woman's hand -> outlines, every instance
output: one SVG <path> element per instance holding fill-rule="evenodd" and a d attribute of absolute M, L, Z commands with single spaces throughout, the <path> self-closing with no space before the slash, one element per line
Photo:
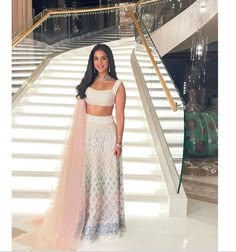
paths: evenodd
<path fill-rule="evenodd" d="M 117 158 L 121 155 L 122 151 L 122 146 L 115 145 L 114 150 L 114 154 Z"/>

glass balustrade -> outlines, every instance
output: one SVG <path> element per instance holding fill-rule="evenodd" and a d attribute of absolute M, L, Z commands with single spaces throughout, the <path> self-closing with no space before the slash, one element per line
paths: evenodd
<path fill-rule="evenodd" d="M 155 111 L 160 123 L 165 139 L 166 143 L 169 148 L 169 152 L 166 156 L 170 155 L 174 165 L 174 169 L 170 169 L 173 178 L 177 176 L 177 180 L 175 183 L 176 191 L 178 191 L 180 186 L 183 163 L 184 126 L 184 108 L 183 101 L 173 80 L 155 46 L 151 38 L 149 31 L 141 17 L 140 17 L 136 11 L 136 19 L 143 35 L 143 39 L 137 30 L 135 30 L 135 38 L 137 43 L 136 54 L 141 69 L 151 98 L 149 102 L 154 106 Z M 147 45 L 154 60 L 155 68 L 153 65 L 150 58 L 144 60 L 143 55 L 147 53 L 144 43 Z M 176 105 L 177 107 L 177 112 L 173 111 Z M 159 72 L 159 77 L 157 72 Z"/>
<path fill-rule="evenodd" d="M 141 18 L 144 23 L 146 27 L 150 33 L 156 30 L 168 22 L 195 2 L 197 0 L 168 0 L 152 1 L 144 0 L 138 5 L 137 6 L 136 11 Z"/>
<path fill-rule="evenodd" d="M 128 10 L 134 5 L 129 5 L 117 6 L 111 8 L 107 8 L 88 10 L 80 10 L 76 9 L 70 10 L 46 10 L 42 19 L 34 24 L 31 30 L 28 31 L 28 35 L 20 40 L 16 40 L 12 49 L 12 89 L 13 101 L 17 91 L 28 83 L 32 74 L 40 64 L 44 64 L 46 60 L 50 59 L 55 55 L 73 49 L 94 44 L 107 42 L 120 39 L 134 36 L 134 31 L 132 21 L 129 16 Z"/>

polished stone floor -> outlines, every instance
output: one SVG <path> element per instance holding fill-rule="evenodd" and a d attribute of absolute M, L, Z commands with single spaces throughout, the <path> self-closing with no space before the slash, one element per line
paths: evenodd
<path fill-rule="evenodd" d="M 97 240 L 90 244 L 84 241 L 78 244 L 77 251 L 218 251 L 218 208 L 216 204 L 195 200 L 189 199 L 188 204 L 188 213 L 186 217 L 169 217 L 164 213 L 160 213 L 156 216 L 129 216 L 126 218 L 127 230 L 120 239 L 102 240 Z M 18 251 L 24 249 L 18 244 L 13 244 L 13 251 Z M 20 232 L 17 229 L 13 230 L 13 237 L 15 232 Z"/>
<path fill-rule="evenodd" d="M 183 180 L 182 180 L 184 188 L 188 198 L 195 199 L 212 203 L 218 204 L 218 162 L 217 158 L 186 158 L 184 162 Z"/>

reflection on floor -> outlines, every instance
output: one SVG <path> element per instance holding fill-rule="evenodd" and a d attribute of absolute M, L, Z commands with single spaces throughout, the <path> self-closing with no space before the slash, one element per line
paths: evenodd
<path fill-rule="evenodd" d="M 217 193 L 218 189 L 218 164 L 217 159 L 185 159 L 185 169 L 183 177 L 183 184 L 189 199 L 188 202 L 188 212 L 186 217 L 176 218 L 178 217 L 170 217 L 164 212 L 160 212 L 153 216 L 140 216 L 126 216 L 127 230 L 120 239 L 115 239 L 107 240 L 99 239 L 91 243 L 81 240 L 76 251 L 152 251 L 201 251 L 206 250 L 217 251 L 218 241 L 218 197 Z M 14 220 L 15 226 L 12 231 L 13 238 L 30 229 L 26 224 L 25 227 L 18 216 Z M 13 242 L 12 247 L 13 251 L 25 250 L 25 251 L 30 249 Z M 142 237 L 142 243 L 138 242 Z"/>
<path fill-rule="evenodd" d="M 126 218 L 127 230 L 120 239 L 114 239 L 108 240 L 99 239 L 90 244 L 82 240 L 78 246 L 76 251 L 218 251 L 217 247 L 218 245 L 218 222 L 217 218 L 218 214 L 218 208 L 216 204 L 195 200 L 189 199 L 188 204 L 188 213 L 186 217 L 168 217 L 166 214 L 160 213 L 155 216 L 127 216 Z M 13 243 L 13 251 L 23 250 L 28 250 L 19 244 Z"/>
<path fill-rule="evenodd" d="M 184 188 L 188 198 L 195 199 L 212 203 L 218 204 L 218 158 L 185 158 L 184 165 L 183 180 L 182 178 Z"/>

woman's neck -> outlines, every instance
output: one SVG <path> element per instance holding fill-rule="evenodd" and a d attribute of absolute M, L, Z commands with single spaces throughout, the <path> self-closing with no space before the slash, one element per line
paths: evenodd
<path fill-rule="evenodd" d="M 98 74 L 98 76 L 96 78 L 101 81 L 105 81 L 111 79 L 111 78 L 108 73 L 104 73 L 106 74 Z"/>

